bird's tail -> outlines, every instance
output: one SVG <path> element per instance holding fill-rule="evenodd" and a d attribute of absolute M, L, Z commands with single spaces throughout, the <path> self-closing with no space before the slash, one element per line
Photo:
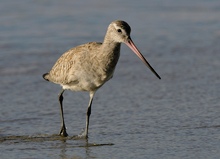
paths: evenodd
<path fill-rule="evenodd" d="M 49 81 L 48 77 L 49 73 L 46 73 L 41 76 L 47 81 Z"/>

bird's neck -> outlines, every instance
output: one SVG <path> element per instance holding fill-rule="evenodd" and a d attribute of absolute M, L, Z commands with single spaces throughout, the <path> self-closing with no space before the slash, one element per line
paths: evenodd
<path fill-rule="evenodd" d="M 121 44 L 119 43 L 113 42 L 115 41 L 110 41 L 106 42 L 104 41 L 102 45 L 102 50 L 103 54 L 110 56 L 117 54 L 120 54 L 120 48 Z"/>
<path fill-rule="evenodd" d="M 104 39 L 102 46 L 102 51 L 104 54 L 112 56 L 114 54 L 120 54 L 120 47 L 121 43 L 117 42 L 114 40 L 113 39 L 111 35 L 111 33 L 112 32 L 108 31 L 107 32 Z"/>
<path fill-rule="evenodd" d="M 102 55 L 108 59 L 110 59 L 116 62 L 116 64 L 120 55 L 120 49 L 121 43 L 116 42 L 110 38 L 107 37 L 109 36 L 106 36 L 103 42 L 101 50 L 102 50 L 101 53 L 102 51 Z"/>
<path fill-rule="evenodd" d="M 102 44 L 100 53 L 102 54 L 101 56 L 103 64 L 105 65 L 105 69 L 109 71 L 112 71 L 113 72 L 118 61 L 120 54 L 120 48 L 121 44 L 117 42 L 116 42 L 111 39 L 107 37 L 105 37 L 103 44 Z"/>

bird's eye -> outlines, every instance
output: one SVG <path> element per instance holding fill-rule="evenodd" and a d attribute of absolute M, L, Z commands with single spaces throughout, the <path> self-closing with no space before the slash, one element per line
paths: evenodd
<path fill-rule="evenodd" d="M 121 29 L 117 29 L 117 32 L 121 33 L 122 32 Z"/>

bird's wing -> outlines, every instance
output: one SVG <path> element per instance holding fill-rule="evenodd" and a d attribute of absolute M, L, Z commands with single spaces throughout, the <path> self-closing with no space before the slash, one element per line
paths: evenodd
<path fill-rule="evenodd" d="M 92 42 L 86 44 L 80 45 L 76 47 L 72 48 L 63 54 L 56 62 L 49 73 L 49 77 L 48 80 L 55 83 L 60 84 L 67 84 L 71 82 L 74 83 L 73 75 L 73 71 L 72 73 L 73 67 L 79 69 L 83 63 L 82 62 L 88 57 L 90 52 L 93 52 L 90 50 L 96 47 L 101 45 L 101 43 Z M 69 76 L 71 76 L 71 81 L 69 81 Z M 77 80 L 76 78 L 75 80 Z"/>

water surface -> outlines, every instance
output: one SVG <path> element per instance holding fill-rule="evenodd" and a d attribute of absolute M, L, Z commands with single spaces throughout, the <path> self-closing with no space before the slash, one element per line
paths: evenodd
<path fill-rule="evenodd" d="M 3 1 L 0 6 L 0 60 L 0 74 L 1 78 L 0 91 L 1 96 L 0 129 L 0 150 L 1 158 L 55 158 L 59 159 L 76 158 L 146 158 L 155 159 L 162 158 L 166 159 L 177 158 L 219 158 L 220 140 L 220 118 L 219 114 L 220 98 L 220 53 L 220 23 L 219 19 L 220 11 L 220 1 L 192 0 L 181 1 L 169 0 L 165 1 L 159 0 L 123 1 L 105 1 L 95 0 L 87 2 L 82 0 L 78 2 L 68 0 L 60 1 L 45 1 L 21 0 L 19 1 Z M 102 41 L 109 23 L 116 19 L 122 19 L 128 22 L 132 29 L 131 37 L 141 51 L 162 78 L 162 80 L 158 80 L 124 44 L 121 49 L 122 53 L 113 78 L 98 91 L 93 102 L 91 121 L 89 132 L 89 140 L 77 140 L 71 137 L 80 133 L 85 125 L 85 117 L 89 96 L 87 92 L 65 92 L 64 107 L 67 130 L 70 136 L 68 139 L 63 139 L 56 136 L 60 128 L 60 117 L 57 96 L 61 88 L 57 85 L 44 81 L 41 76 L 50 69 L 61 54 L 70 48 L 80 44 L 92 41 Z"/>

